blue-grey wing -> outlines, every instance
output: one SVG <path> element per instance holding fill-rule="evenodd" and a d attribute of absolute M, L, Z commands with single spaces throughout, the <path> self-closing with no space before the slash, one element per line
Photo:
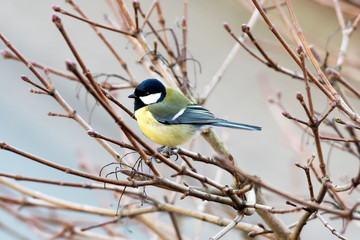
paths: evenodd
<path fill-rule="evenodd" d="M 223 119 L 217 118 L 208 110 L 198 105 L 194 104 L 195 105 L 188 105 L 187 107 L 180 110 L 175 113 L 174 112 L 170 115 L 160 117 L 159 115 L 154 117 L 160 122 L 164 124 L 189 124 L 196 125 L 200 128 L 207 125 L 212 126 L 224 127 L 231 128 L 249 130 L 254 130 L 258 131 L 261 130 L 261 127 L 241 123 L 231 122 L 227 121 Z"/>
<path fill-rule="evenodd" d="M 185 108 L 182 109 L 175 114 L 170 117 L 163 118 L 155 117 L 158 121 L 164 124 L 185 124 L 206 125 L 210 125 L 217 122 L 221 122 L 226 121 L 218 118 L 217 118 L 208 110 L 198 105 L 194 104 L 195 105 L 189 105 Z"/>

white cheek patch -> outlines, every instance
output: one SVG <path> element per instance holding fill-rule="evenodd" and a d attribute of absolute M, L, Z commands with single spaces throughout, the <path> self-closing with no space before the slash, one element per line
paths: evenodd
<path fill-rule="evenodd" d="M 181 109 L 177 114 L 176 113 L 172 119 L 173 120 L 177 119 L 177 118 L 183 114 L 186 109 L 187 108 L 185 108 Z"/>
<path fill-rule="evenodd" d="M 152 94 L 145 96 L 143 96 L 139 97 L 142 102 L 146 105 L 152 104 L 157 102 L 161 96 L 161 93 L 154 93 L 156 94 Z"/>

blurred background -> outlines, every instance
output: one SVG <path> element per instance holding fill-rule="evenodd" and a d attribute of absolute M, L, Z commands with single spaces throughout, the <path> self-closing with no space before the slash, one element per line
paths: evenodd
<path fill-rule="evenodd" d="M 295 97 L 297 91 L 305 93 L 303 83 L 269 69 L 240 49 L 233 62 L 223 76 L 221 81 L 206 103 L 206 107 L 219 117 L 264 127 L 261 132 L 234 131 L 219 129 L 215 130 L 225 142 L 240 167 L 251 174 L 260 176 L 263 181 L 286 192 L 293 193 L 303 198 L 307 198 L 306 178 L 302 170 L 294 166 L 295 162 L 305 163 L 315 150 L 311 139 L 305 135 L 288 120 L 283 118 L 278 108 L 268 104 L 268 98 L 276 95 L 277 90 L 281 92 L 283 105 L 295 117 L 306 119 L 302 109 Z M 63 165 L 78 169 L 79 164 L 84 164 L 97 174 L 99 169 L 113 160 L 103 148 L 72 120 L 48 116 L 47 112 L 64 113 L 49 96 L 32 94 L 28 90 L 31 86 L 20 79 L 21 74 L 36 79 L 22 63 L 0 58 L 0 140 L 25 151 Z M 189 77 L 195 84 L 200 96 L 236 43 L 223 28 L 223 22 L 228 22 L 236 36 L 241 33 L 241 25 L 248 22 L 251 12 L 244 1 L 193 0 L 188 2 L 188 54 L 201 63 L 201 71 L 196 63 L 188 62 Z M 51 6 L 55 4 L 74 12 L 64 1 L 28 0 L 0 0 L 0 31 L 28 59 L 65 71 L 65 60 L 74 58 L 51 19 L 53 12 Z M 313 1 L 292 1 L 302 30 L 321 55 L 327 48 L 336 57 L 341 38 L 334 10 Z M 92 73 L 111 73 L 124 75 L 124 71 L 89 26 L 72 18 L 60 15 L 71 39 Z M 119 139 L 120 135 L 110 118 L 98 107 L 93 108 L 94 102 L 77 83 L 52 75 L 52 80 L 57 90 L 76 111 L 98 131 L 107 136 Z M 56 171 L 6 151 L 0 151 L 0 171 L 9 174 L 65 181 L 79 181 L 79 178 Z M 135 78 L 139 82 L 152 76 L 138 63 L 139 59 L 125 36 L 105 30 L 101 30 L 124 59 Z M 256 38 L 271 54 L 271 58 L 282 65 L 299 72 L 260 18 L 253 31 Z M 63 188 L 49 185 L 23 182 L 21 184 L 58 197 L 77 202 L 97 205 L 102 198 L 87 190 L 69 189 L 64 193 Z M 343 168 L 341 175 L 355 176 L 357 170 L 357 160 L 352 157 L 330 149 L 324 143 L 324 152 L 329 162 L 330 170 Z M 26 224 L 18 224 L 19 219 L 0 209 L 0 239 L 13 239 L 9 229 L 16 230 L 28 239 L 39 239 L 37 235 L 26 229 Z M 181 32 L 180 23 L 183 13 L 183 0 L 160 1 L 167 26 L 175 28 L 177 34 Z M 112 14 L 104 1 L 91 1 L 79 0 L 75 1 L 92 21 L 106 24 L 103 14 Z M 317 235 L 327 240 L 335 237 L 318 221 L 312 221 L 304 227 L 302 239 L 314 239 Z M 358 58 L 360 49 L 356 46 L 360 38 L 359 31 L 354 31 L 348 51 L 349 58 Z M 210 156 L 214 154 L 200 137 L 194 144 L 194 150 Z M 117 92 L 121 102 L 131 110 L 134 103 L 126 97 L 134 90 L 128 89 Z M 329 102 L 318 93 L 315 97 L 317 109 L 325 111 Z M 359 227 L 351 223 L 345 235 L 354 240 L 359 233 Z M 279 199 L 265 192 L 270 205 L 283 206 L 286 199 Z M 292 224 L 300 214 L 281 216 L 286 224 Z M 125 121 L 140 133 L 136 123 L 119 111 Z M 353 81 L 359 67 L 344 69 Z M 116 209 L 117 203 L 115 198 L 112 202 L 102 202 L 102 206 Z M 209 236 L 222 229 L 209 224 Z M 5 195 L 13 193 L 7 188 L 0 185 L 0 194 Z M 253 215 L 244 221 L 256 223 L 262 220 Z M 139 1 L 143 9 L 147 9 L 151 1 Z M 141 238 L 135 231 L 126 233 L 131 238 Z M 340 231 L 342 226 L 341 220 L 331 224 Z M 124 1 L 130 9 L 132 1 Z M 0 48 L 4 50 L 5 46 L 1 41 Z M 131 221 L 126 225 L 132 230 Z M 209 171 L 208 176 L 216 173 Z M 360 85 L 354 81 L 355 87 Z M 349 168 L 344 167 L 348 162 Z"/>

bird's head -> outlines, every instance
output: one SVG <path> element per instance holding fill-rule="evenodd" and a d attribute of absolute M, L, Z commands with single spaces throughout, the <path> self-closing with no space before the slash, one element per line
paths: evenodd
<path fill-rule="evenodd" d="M 147 79 L 140 83 L 132 94 L 127 97 L 132 98 L 134 98 L 135 102 L 134 108 L 135 112 L 138 109 L 148 105 L 160 102 L 165 98 L 166 94 L 166 89 L 165 87 L 159 80 L 155 79 Z"/>

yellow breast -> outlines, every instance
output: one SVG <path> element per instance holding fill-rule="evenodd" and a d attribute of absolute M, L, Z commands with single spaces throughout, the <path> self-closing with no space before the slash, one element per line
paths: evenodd
<path fill-rule="evenodd" d="M 186 142 L 195 134 L 196 130 L 194 126 L 187 124 L 180 124 L 168 125 L 160 123 L 156 120 L 148 110 L 147 106 L 139 109 L 135 112 L 135 116 L 137 120 L 139 126 L 144 135 L 154 142 L 160 144 L 164 146 L 177 146 L 182 144 Z"/>

